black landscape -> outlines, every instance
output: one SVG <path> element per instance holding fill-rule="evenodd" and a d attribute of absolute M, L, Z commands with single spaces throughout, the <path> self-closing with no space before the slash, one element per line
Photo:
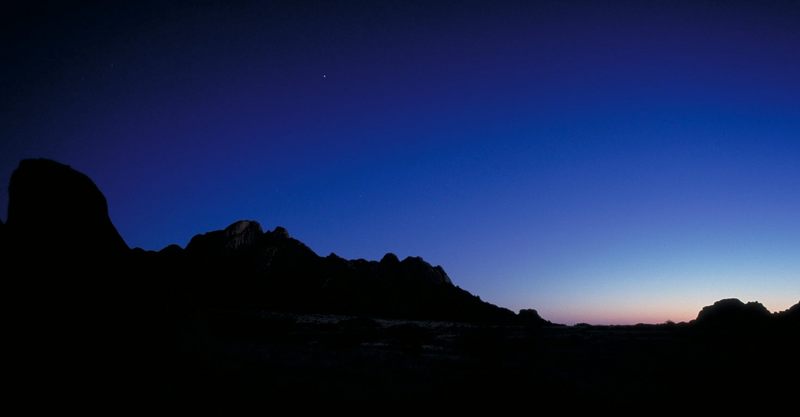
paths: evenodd
<path fill-rule="evenodd" d="M 780 313 L 771 313 L 759 303 L 726 299 L 704 308 L 692 322 L 623 326 L 560 325 L 546 320 L 533 309 L 514 312 L 488 303 L 455 284 L 442 268 L 415 257 L 401 259 L 390 253 L 378 261 L 344 259 L 332 254 L 321 258 L 281 226 L 265 232 L 256 220 L 236 221 L 226 228 L 196 235 L 185 247 L 171 245 L 157 252 L 129 248 L 110 220 L 104 195 L 86 175 L 49 159 L 23 160 L 10 179 L 8 217 L 0 226 L 1 261 L 10 322 L 12 396 L 33 411 L 52 408 L 103 413 L 262 414 L 278 404 L 293 404 L 299 408 L 333 403 L 366 404 L 379 401 L 399 406 L 430 401 L 452 406 L 524 404 L 533 410 L 557 403 L 561 406 L 649 404 L 792 404 L 797 395 L 800 304 Z"/>

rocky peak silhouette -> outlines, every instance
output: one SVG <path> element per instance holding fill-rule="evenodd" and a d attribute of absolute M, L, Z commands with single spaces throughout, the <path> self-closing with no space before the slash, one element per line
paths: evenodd
<path fill-rule="evenodd" d="M 185 272 L 213 277 L 204 279 L 206 288 L 198 291 L 206 302 L 228 305 L 247 304 L 273 309 L 372 315 L 407 318 L 454 320 L 507 320 L 515 318 L 513 313 L 485 302 L 454 285 L 441 266 L 432 266 L 419 257 L 408 257 L 400 261 L 396 255 L 389 253 L 379 261 L 347 260 L 332 254 L 324 258 L 320 257 L 300 241 L 290 237 L 286 229 L 280 226 L 263 234 L 257 222 L 250 220 L 236 221 L 227 228 L 194 236 L 186 247 Z M 175 257 L 174 249 L 170 251 L 164 250 L 160 253 L 165 256 L 169 252 Z"/>
<path fill-rule="evenodd" d="M 45 159 L 28 159 L 22 161 L 11 177 L 9 187 L 9 201 L 7 223 L 7 232 L 16 248 L 34 251 L 48 251 L 54 253 L 65 253 L 73 256 L 79 253 L 90 253 L 94 255 L 125 251 L 128 247 L 113 225 L 109 217 L 106 199 L 93 182 L 85 175 L 66 165 Z"/>
<path fill-rule="evenodd" d="M 287 229 L 281 226 L 277 226 L 271 233 L 275 236 L 281 238 L 288 239 L 291 237 Z"/>
<path fill-rule="evenodd" d="M 225 247 L 231 249 L 237 249 L 252 246 L 263 234 L 263 230 L 258 222 L 250 220 L 242 220 L 234 223 L 224 229 L 225 243 Z"/>

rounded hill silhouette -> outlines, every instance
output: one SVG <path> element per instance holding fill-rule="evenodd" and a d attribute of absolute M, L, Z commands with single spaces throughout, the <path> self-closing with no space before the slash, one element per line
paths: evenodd
<path fill-rule="evenodd" d="M 768 321 L 771 317 L 771 313 L 761 304 L 757 302 L 752 302 L 744 303 L 737 299 L 733 298 L 731 299 L 725 299 L 715 302 L 713 305 L 704 307 L 699 313 L 695 322 L 697 325 L 706 326 L 752 326 L 762 324 Z"/>

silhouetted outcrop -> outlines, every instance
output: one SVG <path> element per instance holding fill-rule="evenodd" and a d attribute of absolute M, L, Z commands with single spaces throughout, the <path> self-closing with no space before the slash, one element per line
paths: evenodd
<path fill-rule="evenodd" d="M 254 221 L 243 220 L 233 224 L 224 230 L 225 240 L 225 247 L 234 250 L 248 247 L 256 243 L 263 232 L 259 223 Z"/>
<path fill-rule="evenodd" d="M 9 188 L 9 201 L 7 222 L 8 234 L 15 248 L 26 251 L 64 252 L 74 255 L 80 252 L 98 256 L 111 253 L 119 253 L 129 248 L 110 221 L 105 197 L 88 177 L 66 165 L 44 159 L 31 159 L 22 161 L 11 177 Z"/>
<path fill-rule="evenodd" d="M 543 319 L 535 309 L 521 309 L 518 315 L 520 322 L 529 326 L 538 326 L 551 325 L 551 322 Z"/>
<path fill-rule="evenodd" d="M 383 265 L 394 267 L 400 263 L 400 261 L 396 254 L 389 252 L 391 253 L 386 253 L 380 262 Z"/>
<path fill-rule="evenodd" d="M 154 338 L 152 333 L 158 320 L 153 319 L 151 296 L 155 291 L 148 283 L 151 277 L 145 274 L 130 280 L 132 253 L 111 222 L 105 197 L 88 177 L 63 164 L 43 159 L 23 160 L 10 179 L 8 215 L 3 233 L 7 248 L 3 253 L 2 272 L 9 300 L 7 306 L 14 314 L 14 328 L 8 338 L 15 341 L 13 356 L 27 367 L 24 374 L 11 377 L 19 384 L 52 384 L 59 389 L 45 393 L 50 401 L 68 403 L 85 400 L 84 393 L 93 392 L 96 397 L 114 403 L 130 402 L 139 377 L 147 373 L 150 351 L 147 346 Z M 142 389 L 139 393 L 143 403 L 149 396 Z M 112 360 L 119 357 L 130 358 L 124 362 Z M 82 403 L 101 406 L 100 401 Z M 28 375 L 39 379 L 31 382 Z"/>
<path fill-rule="evenodd" d="M 796 320 L 800 318 L 800 302 L 799 302 L 793 306 L 785 312 L 786 317 L 788 317 Z"/>
<path fill-rule="evenodd" d="M 704 307 L 699 313 L 695 322 L 698 325 L 703 326 L 722 327 L 745 326 L 749 327 L 764 324 L 771 318 L 770 312 L 761 304 L 757 302 L 752 302 L 744 303 L 737 299 L 726 299 L 715 302 L 713 305 Z"/>
<path fill-rule="evenodd" d="M 275 236 L 285 238 L 289 238 L 290 236 L 288 232 L 284 227 L 278 226 L 271 232 L 275 235 Z"/>
<path fill-rule="evenodd" d="M 788 323 L 792 324 L 796 326 L 800 326 L 800 302 L 799 302 L 786 310 L 775 314 L 783 323 Z"/>

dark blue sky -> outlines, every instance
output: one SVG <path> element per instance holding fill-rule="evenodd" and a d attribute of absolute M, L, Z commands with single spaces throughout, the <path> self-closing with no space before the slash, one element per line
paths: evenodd
<path fill-rule="evenodd" d="M 10 7 L 3 17 L 0 126 L 0 204 L 7 205 L 5 183 L 21 157 L 50 157 L 88 173 L 106 193 L 115 224 L 130 245 L 156 249 L 242 218 L 258 219 L 266 229 L 282 225 L 318 253 L 378 259 L 388 250 L 443 265 L 456 283 L 487 300 L 511 308 L 536 307 L 546 318 L 563 322 L 622 323 L 690 319 L 703 306 L 725 296 L 761 301 L 775 311 L 800 300 L 800 2 L 598 2 L 243 2 L 236 5 L 207 1 L 166 7 L 158 2 Z"/>

